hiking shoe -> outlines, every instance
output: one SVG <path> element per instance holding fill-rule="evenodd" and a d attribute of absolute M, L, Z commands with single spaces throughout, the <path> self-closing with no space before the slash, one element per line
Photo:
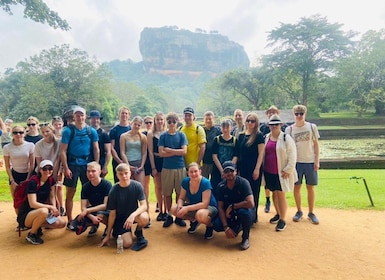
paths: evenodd
<path fill-rule="evenodd" d="M 39 237 L 43 236 L 43 232 L 41 227 L 40 227 L 37 232 L 36 235 Z"/>
<path fill-rule="evenodd" d="M 163 213 L 161 212 L 157 215 L 156 220 L 159 221 L 164 221 L 164 216 L 167 216 L 165 214 L 167 213 Z"/>
<path fill-rule="evenodd" d="M 264 211 L 265 213 L 269 213 L 270 211 L 271 202 L 269 201 L 267 201 L 265 205 Z"/>
<path fill-rule="evenodd" d="M 33 234 L 30 232 L 29 232 L 26 238 L 27 241 L 34 245 L 40 245 L 44 243 L 44 241 L 38 236 L 36 235 L 38 234 Z"/>
<path fill-rule="evenodd" d="M 135 251 L 139 251 L 146 247 L 148 245 L 148 241 L 142 236 L 138 237 L 137 236 L 137 240 L 136 243 L 130 248 Z"/>
<path fill-rule="evenodd" d="M 274 224 L 278 223 L 279 219 L 280 221 L 280 217 L 277 213 L 273 218 L 271 218 L 269 222 L 272 224 Z"/>
<path fill-rule="evenodd" d="M 74 224 L 76 220 L 74 220 L 72 221 L 67 223 L 66 229 L 70 231 L 76 231 L 76 228 Z"/>
<path fill-rule="evenodd" d="M 240 249 L 243 250 L 247 250 L 250 246 L 249 239 L 245 238 L 247 239 L 242 240 L 242 241 L 239 246 L 240 246 Z"/>
<path fill-rule="evenodd" d="M 194 220 L 196 221 L 190 222 L 190 227 L 187 232 L 191 234 L 195 233 L 199 225 L 198 221 Z"/>
<path fill-rule="evenodd" d="M 279 220 L 277 224 L 275 229 L 277 230 L 275 231 L 284 231 L 284 230 L 286 227 L 286 222 L 284 220 L 280 219 Z"/>
<path fill-rule="evenodd" d="M 99 224 L 95 225 L 94 223 L 91 227 L 90 231 L 88 233 L 87 237 L 91 237 L 96 235 L 97 233 L 97 229 L 98 231 Z"/>
<path fill-rule="evenodd" d="M 207 240 L 209 240 L 213 238 L 213 227 L 206 227 L 206 232 L 205 230 L 204 238 Z"/>
<path fill-rule="evenodd" d="M 319 224 L 319 220 L 318 219 L 314 213 L 310 213 L 308 214 L 308 218 L 311 222 L 311 223 L 315 224 Z"/>
<path fill-rule="evenodd" d="M 167 216 L 165 222 L 163 223 L 163 227 L 168 227 L 173 224 L 173 217 L 170 215 L 166 214 Z"/>
<path fill-rule="evenodd" d="M 60 216 L 66 216 L 66 213 L 63 207 L 60 207 Z"/>
<path fill-rule="evenodd" d="M 301 211 L 297 211 L 295 215 L 293 217 L 293 221 L 295 222 L 299 222 L 303 217 L 303 212 Z"/>
<path fill-rule="evenodd" d="M 175 224 L 177 224 L 177 225 L 182 227 L 186 227 L 186 223 L 183 219 L 179 218 L 175 218 Z"/>

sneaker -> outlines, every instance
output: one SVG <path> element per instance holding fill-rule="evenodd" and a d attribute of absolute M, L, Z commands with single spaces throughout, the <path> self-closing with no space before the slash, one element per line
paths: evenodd
<path fill-rule="evenodd" d="M 88 233 L 87 237 L 91 237 L 96 235 L 97 233 L 97 229 L 98 231 L 99 224 L 95 225 L 94 223 L 91 227 L 90 231 Z"/>
<path fill-rule="evenodd" d="M 151 221 L 149 220 L 148 224 L 143 228 L 150 228 L 151 226 Z"/>
<path fill-rule="evenodd" d="M 165 217 L 164 213 L 161 212 L 157 215 L 156 220 L 159 221 L 164 221 L 164 215 Z"/>
<path fill-rule="evenodd" d="M 83 218 L 83 219 L 79 224 L 76 230 L 76 235 L 79 235 L 86 231 L 88 226 L 88 223 L 86 218 Z"/>
<path fill-rule="evenodd" d="M 264 211 L 265 213 L 269 213 L 270 211 L 271 202 L 269 201 L 267 201 L 265 205 Z"/>
<path fill-rule="evenodd" d="M 160 212 L 158 203 L 157 202 L 155 211 L 156 213 Z"/>
<path fill-rule="evenodd" d="M 63 207 L 60 207 L 60 216 L 66 216 L 66 213 Z"/>
<path fill-rule="evenodd" d="M 295 215 L 294 217 L 293 215 L 293 221 L 295 222 L 299 222 L 303 217 L 303 212 L 301 211 L 297 211 Z"/>
<path fill-rule="evenodd" d="M 285 227 L 286 229 L 286 224 L 284 220 L 280 219 L 279 220 L 277 224 L 275 229 L 277 230 L 275 231 L 284 231 Z"/>
<path fill-rule="evenodd" d="M 21 227 L 17 226 L 15 229 L 16 232 L 21 231 L 26 231 L 30 229 L 31 228 L 25 227 Z"/>
<path fill-rule="evenodd" d="M 314 224 L 319 224 L 319 220 L 318 219 L 315 215 L 314 213 L 309 213 L 308 215 L 308 219 Z"/>
<path fill-rule="evenodd" d="M 177 225 L 182 227 L 186 227 L 186 223 L 183 219 L 179 218 L 175 218 L 175 224 L 177 224 Z"/>
<path fill-rule="evenodd" d="M 74 225 L 75 221 L 74 223 L 75 220 L 72 221 L 67 223 L 66 229 L 70 231 L 75 231 L 76 229 L 76 227 Z"/>
<path fill-rule="evenodd" d="M 29 232 L 26 238 L 27 241 L 34 245 L 40 245 L 44 243 L 44 241 L 38 236 L 36 235 L 38 234 L 33 234 L 30 232 Z"/>
<path fill-rule="evenodd" d="M 190 227 L 187 232 L 191 234 L 196 232 L 197 229 L 199 225 L 198 221 L 194 220 L 196 221 L 190 222 Z"/>
<path fill-rule="evenodd" d="M 277 213 L 273 218 L 271 218 L 269 222 L 272 224 L 274 224 L 278 223 L 279 219 L 280 221 L 280 217 Z"/>
<path fill-rule="evenodd" d="M 39 237 L 43 236 L 43 232 L 41 227 L 40 227 L 37 232 L 36 235 Z"/>
<path fill-rule="evenodd" d="M 249 239 L 246 239 L 242 240 L 242 241 L 239 246 L 240 246 L 240 249 L 245 250 L 247 250 L 250 246 Z"/>
<path fill-rule="evenodd" d="M 173 224 L 173 217 L 170 215 L 166 214 L 167 216 L 165 222 L 163 223 L 163 227 L 168 227 Z"/>
<path fill-rule="evenodd" d="M 207 240 L 209 240 L 213 238 L 213 227 L 206 227 L 206 232 L 205 230 L 204 238 Z"/>

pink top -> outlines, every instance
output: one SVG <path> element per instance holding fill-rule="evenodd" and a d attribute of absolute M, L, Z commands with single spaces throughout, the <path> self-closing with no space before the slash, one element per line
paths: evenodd
<path fill-rule="evenodd" d="M 276 146 L 277 142 L 269 139 L 265 147 L 265 152 L 264 171 L 265 171 L 271 174 L 278 174 L 278 166 L 277 161 Z"/>

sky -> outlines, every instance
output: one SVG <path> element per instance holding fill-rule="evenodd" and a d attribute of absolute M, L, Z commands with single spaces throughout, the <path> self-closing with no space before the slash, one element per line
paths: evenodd
<path fill-rule="evenodd" d="M 299 21 L 301 17 L 309 17 L 316 14 L 327 18 L 330 23 L 341 23 L 344 31 L 353 30 L 362 34 L 369 30 L 378 30 L 385 27 L 385 0 L 379 0 L 321 0 L 176 0 L 142 0 L 138 1 L 120 0 L 46 0 L 47 5 L 69 23 L 71 31 L 63 31 L 23 18 L 22 7 L 15 7 L 12 17 L 0 9 L 0 74 L 8 68 L 14 68 L 18 62 L 28 60 L 31 56 L 38 55 L 42 50 L 51 48 L 56 45 L 67 44 L 74 48 L 78 48 L 85 51 L 100 62 L 105 62 L 117 59 L 122 60 L 130 59 L 138 63 L 142 58 L 139 49 L 140 32 L 146 27 L 176 26 L 182 29 L 194 31 L 198 28 L 208 31 L 217 31 L 231 40 L 243 46 L 252 64 L 262 55 L 267 54 L 272 50 L 266 48 L 268 32 L 278 27 L 282 24 L 294 24 Z"/>

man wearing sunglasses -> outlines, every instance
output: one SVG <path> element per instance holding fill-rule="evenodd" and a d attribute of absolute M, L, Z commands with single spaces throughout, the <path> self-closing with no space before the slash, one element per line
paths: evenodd
<path fill-rule="evenodd" d="M 218 218 L 214 220 L 213 226 L 215 231 L 224 231 L 227 238 L 232 239 L 237 237 L 238 233 L 242 230 L 242 241 L 239 245 L 241 250 L 245 250 L 249 248 L 250 245 L 249 240 L 249 235 L 253 217 L 254 199 L 250 184 L 247 180 L 237 175 L 235 164 L 231 161 L 225 161 L 222 166 L 225 180 L 220 183 L 217 188 Z"/>
<path fill-rule="evenodd" d="M 319 145 L 318 140 L 320 136 L 316 125 L 305 121 L 307 110 L 306 106 L 302 105 L 295 105 L 293 108 L 293 112 L 295 119 L 295 123 L 292 125 L 286 128 L 285 133 L 290 135 L 295 140 L 297 151 L 297 159 L 296 168 L 298 175 L 298 180 L 294 186 L 294 194 L 297 210 L 296 214 L 293 217 L 293 221 L 298 222 L 303 218 L 303 214 L 301 206 L 301 189 L 303 177 L 305 177 L 307 192 L 308 208 L 309 206 L 308 219 L 314 224 L 319 224 L 319 220 L 314 213 L 315 201 L 315 187 L 318 183 L 318 176 L 317 172 L 320 166 L 319 151 Z"/>

